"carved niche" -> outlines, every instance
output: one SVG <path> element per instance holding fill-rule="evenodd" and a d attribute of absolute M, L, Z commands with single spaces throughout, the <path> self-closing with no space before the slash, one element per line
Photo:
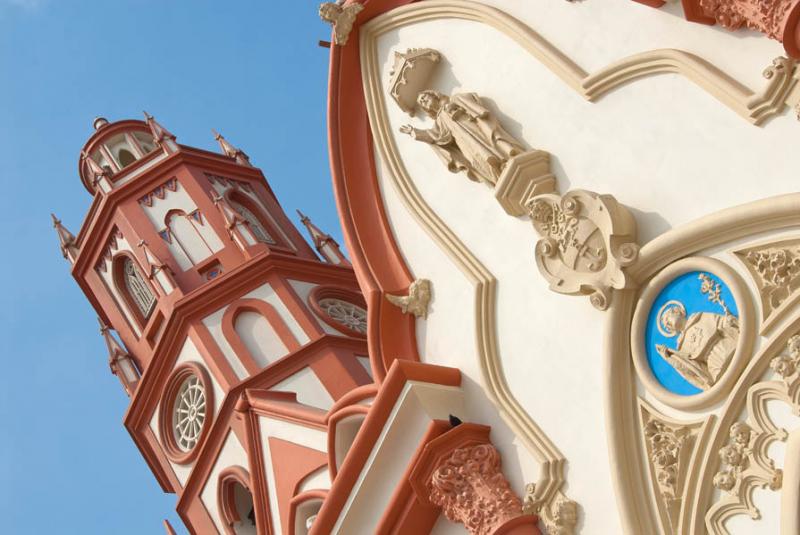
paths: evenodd
<path fill-rule="evenodd" d="M 541 238 L 536 245 L 535 253 L 538 269 L 549 283 L 551 290 L 568 295 L 588 295 L 592 304 L 601 311 L 609 306 L 611 289 L 622 289 L 631 287 L 633 282 L 623 269 L 635 262 L 638 256 L 639 247 L 636 241 L 636 224 L 631 214 L 610 195 L 603 195 L 583 190 L 574 190 L 561 196 L 555 193 L 538 195 L 528 201 L 528 210 L 533 226 Z"/>

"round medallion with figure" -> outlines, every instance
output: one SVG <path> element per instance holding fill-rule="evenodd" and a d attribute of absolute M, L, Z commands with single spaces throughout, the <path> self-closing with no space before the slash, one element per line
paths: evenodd
<path fill-rule="evenodd" d="M 634 316 L 632 348 L 637 372 L 647 388 L 662 401 L 681 408 L 699 407 L 715 401 L 732 384 L 742 367 L 747 348 L 752 346 L 751 328 L 745 322 L 750 320 L 750 301 L 738 276 L 726 264 L 714 259 L 696 257 L 682 260 L 668 266 L 649 283 L 643 292 Z"/>

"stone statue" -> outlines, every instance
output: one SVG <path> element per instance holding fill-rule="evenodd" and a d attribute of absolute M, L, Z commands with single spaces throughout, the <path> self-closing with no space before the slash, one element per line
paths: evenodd
<path fill-rule="evenodd" d="M 344 5 L 334 2 L 325 2 L 320 5 L 319 10 L 320 18 L 333 26 L 334 34 L 334 42 L 338 45 L 345 45 L 347 41 L 355 20 L 358 13 L 363 10 L 363 5 L 357 2 Z"/>
<path fill-rule="evenodd" d="M 449 171 L 454 173 L 464 171 L 471 180 L 488 183 L 491 187 L 495 185 L 509 159 L 525 152 L 523 146 L 507 132 L 477 94 L 473 93 L 465 93 L 448 96 L 432 90 L 426 90 L 419 93 L 417 103 L 435 122 L 434 126 L 426 130 L 404 125 L 399 130 L 415 139 L 429 144 L 446 165 Z"/>
<path fill-rule="evenodd" d="M 664 345 L 656 345 L 657 352 L 689 382 L 698 388 L 706 390 L 715 384 L 735 352 L 739 335 L 739 326 L 738 319 L 726 310 L 724 314 L 709 312 L 698 312 L 687 316 L 685 307 L 679 301 L 671 301 L 663 306 L 657 318 L 659 330 L 667 336 L 678 336 L 676 349 L 669 348 Z"/>

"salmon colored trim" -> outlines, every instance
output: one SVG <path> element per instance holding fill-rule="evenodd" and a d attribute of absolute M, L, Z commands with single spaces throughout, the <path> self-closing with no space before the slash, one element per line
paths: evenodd
<path fill-rule="evenodd" d="M 363 338 L 364 334 L 336 321 L 320 306 L 319 301 L 323 299 L 336 299 L 347 302 L 360 307 L 366 311 L 367 306 L 362 295 L 349 289 L 327 285 L 319 285 L 310 292 L 307 301 L 309 306 L 320 319 L 335 329 L 344 334 L 358 338 Z"/>
<path fill-rule="evenodd" d="M 360 415 L 365 419 L 369 411 L 369 407 L 361 405 L 353 405 L 342 408 L 330 415 L 328 420 L 327 435 L 327 444 L 328 466 L 331 482 L 335 479 L 338 471 L 336 439 L 337 426 L 343 420 L 352 416 Z M 346 454 L 341 456 L 342 460 L 346 458 Z M 363 419 L 361 424 L 363 426 Z"/>
<path fill-rule="evenodd" d="M 327 460 L 325 452 L 275 437 L 268 437 L 269 448 L 275 484 L 273 491 L 277 502 L 283 532 L 289 533 L 289 521 L 291 500 L 303 480 L 326 466 Z"/>
<path fill-rule="evenodd" d="M 328 494 L 328 490 L 318 489 L 311 490 L 308 490 L 293 497 L 290 503 L 288 521 L 289 528 L 288 535 L 296 535 L 295 527 L 298 507 L 306 502 L 318 500 L 324 502 Z"/>
<path fill-rule="evenodd" d="M 383 297 L 384 293 L 400 293 L 409 286 L 413 279 L 396 244 L 391 227 L 386 216 L 375 169 L 372 135 L 369 125 L 362 83 L 358 31 L 355 27 L 346 46 L 331 46 L 328 107 L 329 129 L 329 150 L 335 197 L 347 248 L 351 256 L 352 264 L 368 306 L 368 329 L 369 355 L 375 380 L 380 383 L 384 379 L 393 359 L 419 360 L 416 343 L 414 318 L 404 314 Z M 407 4 L 412 0 L 372 0 L 365 3 L 356 23 L 361 24 L 396 7 Z"/>
<path fill-rule="evenodd" d="M 407 466 L 389 502 L 389 506 L 385 510 L 375 529 L 375 535 L 386 535 L 410 533 L 430 533 L 440 514 L 440 509 L 429 504 L 425 504 L 419 501 L 410 482 L 411 473 L 428 443 L 453 428 L 448 422 L 434 420 L 430 424 L 418 447 Z"/>
<path fill-rule="evenodd" d="M 191 324 L 188 333 L 189 337 L 195 345 L 200 353 L 205 357 L 206 362 L 214 375 L 218 380 L 222 389 L 226 391 L 239 382 L 239 380 L 213 336 L 206 326 L 202 321 L 196 321 Z"/>
<path fill-rule="evenodd" d="M 236 406 L 236 410 L 241 416 L 245 424 L 247 441 L 245 447 L 250 467 L 253 475 L 251 479 L 253 500 L 256 520 L 256 530 L 259 535 L 271 535 L 273 531 L 273 521 L 278 523 L 279 519 L 272 519 L 268 496 L 269 489 L 266 478 L 266 469 L 262 444 L 259 431 L 258 415 L 251 410 L 246 396 L 243 392 Z"/>
<path fill-rule="evenodd" d="M 233 527 L 235 523 L 241 521 L 236 505 L 234 492 L 236 483 L 242 485 L 252 496 L 250 476 L 246 469 L 240 466 L 231 466 L 221 471 L 218 477 L 217 492 L 217 503 L 220 516 L 226 535 L 237 535 Z"/>
<path fill-rule="evenodd" d="M 299 403 L 295 392 L 274 391 L 261 389 L 247 389 L 245 393 L 246 399 L 251 408 L 261 416 L 269 416 L 318 429 L 326 429 L 325 420 L 326 413 L 320 409 Z"/>
<path fill-rule="evenodd" d="M 194 362 L 189 362 L 175 368 L 168 381 L 161 398 L 159 420 L 159 430 L 162 445 L 167 456 L 174 462 L 181 464 L 187 464 L 194 460 L 201 449 L 204 441 L 207 437 L 214 415 L 213 385 L 205 368 Z M 183 382 L 191 375 L 198 377 L 202 384 L 206 398 L 206 416 L 204 420 L 198 441 L 191 450 L 185 451 L 180 448 L 175 441 L 172 425 L 173 421 L 172 411 L 174 406 L 174 400 Z"/>
<path fill-rule="evenodd" d="M 327 499 L 319 513 L 312 530 L 312 535 L 320 535 L 331 531 L 350 495 L 377 441 L 381 434 L 402 390 L 407 382 L 415 381 L 448 386 L 459 386 L 461 382 L 461 373 L 457 369 L 427 364 L 407 360 L 395 359 L 347 456 L 339 469 Z"/>
<path fill-rule="evenodd" d="M 236 318 L 243 312 L 255 312 L 265 318 L 286 348 L 288 353 L 296 351 L 300 346 L 298 341 L 274 306 L 260 299 L 247 298 L 235 301 L 228 306 L 222 318 L 222 328 L 224 336 L 251 376 L 255 374 L 263 367 L 258 365 L 253 355 L 241 339 L 235 327 Z"/>
<path fill-rule="evenodd" d="M 380 389 L 374 384 L 365 384 L 354 389 L 349 392 L 336 401 L 328 411 L 328 417 L 343 408 L 349 405 L 354 405 L 359 403 L 364 400 L 375 397 Z"/>
<path fill-rule="evenodd" d="M 325 333 L 321 326 L 319 321 L 292 286 L 288 279 L 276 275 L 269 279 L 274 291 L 292 312 L 296 320 L 307 335 L 312 339 Z"/>
<path fill-rule="evenodd" d="M 177 508 L 178 512 L 185 512 L 196 501 L 213 469 L 215 461 L 231 426 L 230 422 L 234 412 L 234 408 L 238 406 L 238 412 L 248 415 L 248 441 L 245 447 L 248 454 L 251 475 L 253 479 L 257 524 L 260 533 L 270 533 L 265 530 L 270 521 L 268 503 L 258 502 L 266 495 L 267 489 L 262 461 L 260 437 L 253 426 L 259 423 L 252 418 L 259 418 L 255 410 L 250 410 L 247 398 L 242 402 L 242 394 L 248 389 L 269 389 L 306 367 L 332 347 L 353 345 L 359 341 L 327 335 L 302 346 L 299 350 L 280 359 L 261 371 L 256 375 L 243 381 L 229 391 L 220 408 L 207 436 L 203 441 L 193 469 L 178 500 Z M 320 414 L 319 428 L 325 430 L 324 416 Z M 136 396 L 143 391 L 141 382 Z M 315 427 L 314 422 L 308 422 L 308 427 Z"/>

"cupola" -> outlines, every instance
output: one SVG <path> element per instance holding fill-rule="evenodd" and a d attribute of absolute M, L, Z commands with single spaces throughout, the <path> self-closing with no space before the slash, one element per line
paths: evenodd
<path fill-rule="evenodd" d="M 161 155 L 165 155 L 176 151 L 175 137 L 164 128 L 149 114 L 145 113 L 145 121 L 125 120 L 111 123 L 104 117 L 96 117 L 92 123 L 95 131 L 81 151 L 79 159 L 79 173 L 86 189 L 93 194 L 99 191 L 106 193 L 129 180 L 150 161 L 157 159 Z"/>

